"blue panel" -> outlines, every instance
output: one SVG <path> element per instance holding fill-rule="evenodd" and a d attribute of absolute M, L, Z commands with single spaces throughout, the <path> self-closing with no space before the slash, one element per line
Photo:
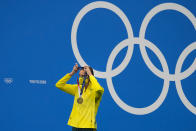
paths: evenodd
<path fill-rule="evenodd" d="M 97 115 L 98 131 L 117 131 L 121 130 L 134 131 L 196 131 L 196 113 L 196 61 L 193 63 L 196 58 L 196 0 L 148 0 L 110 0 L 102 2 L 105 7 L 109 4 L 112 10 L 114 5 L 121 10 L 127 18 L 130 23 L 130 27 L 127 31 L 125 24 L 117 14 L 110 10 L 105 8 L 97 8 L 87 13 L 82 19 L 79 24 L 77 32 L 77 44 L 79 52 L 85 62 L 99 72 L 107 72 L 106 75 L 112 79 L 113 88 L 104 75 L 101 79 L 99 73 L 96 74 L 97 79 L 105 91 Z M 80 60 L 76 58 L 73 51 L 78 50 L 72 47 L 73 41 L 71 37 L 72 27 L 77 14 L 87 5 L 97 1 L 91 0 L 40 0 L 27 1 L 25 0 L 8 0 L 4 1 L 0 1 L 0 95 L 0 131 L 68 131 L 72 128 L 66 124 L 71 113 L 74 97 L 61 91 L 55 87 L 55 83 L 67 73 L 71 72 L 75 62 L 81 64 Z M 123 41 L 129 38 L 128 45 L 121 49 L 115 58 L 113 63 L 108 62 L 111 55 L 117 45 L 123 44 Z M 131 55 L 130 61 L 124 60 L 129 63 L 122 71 L 118 71 L 113 77 L 109 72 L 109 64 L 112 64 L 111 70 L 119 69 L 119 65 L 123 66 L 126 63 L 122 63 L 127 54 Z M 141 28 L 147 14 L 151 11 L 157 11 L 165 8 L 165 10 L 155 13 L 147 25 L 145 33 Z M 111 92 L 112 88 L 124 104 L 123 106 L 116 99 Z M 180 55 L 186 57 L 179 66 L 179 71 L 177 71 L 177 65 Z M 143 56 L 140 48 L 145 47 L 148 57 Z M 76 76 L 72 77 L 69 83 L 76 83 Z M 154 66 L 149 68 L 149 59 Z M 161 61 L 157 55 L 163 56 Z M 133 38 L 129 33 L 133 32 Z M 188 51 L 187 56 L 183 52 Z"/>

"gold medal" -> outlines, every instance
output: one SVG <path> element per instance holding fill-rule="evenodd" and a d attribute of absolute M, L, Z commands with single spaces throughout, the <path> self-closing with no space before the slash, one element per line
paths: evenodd
<path fill-rule="evenodd" d="M 78 104 L 82 104 L 83 102 L 83 98 L 81 97 L 80 96 L 77 100 Z"/>

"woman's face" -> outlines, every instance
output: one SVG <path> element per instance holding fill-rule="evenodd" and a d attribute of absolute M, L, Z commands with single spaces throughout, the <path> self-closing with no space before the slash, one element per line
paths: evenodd
<path fill-rule="evenodd" d="M 84 70 L 80 70 L 79 75 L 80 76 L 84 76 L 85 75 L 85 71 Z"/>
<path fill-rule="evenodd" d="M 85 75 L 85 71 L 84 70 L 80 70 L 79 75 L 80 76 L 79 79 L 79 84 L 82 84 L 84 79 L 83 75 L 84 76 Z M 85 81 L 86 85 L 87 84 L 89 83 L 89 79 L 88 77 Z"/>

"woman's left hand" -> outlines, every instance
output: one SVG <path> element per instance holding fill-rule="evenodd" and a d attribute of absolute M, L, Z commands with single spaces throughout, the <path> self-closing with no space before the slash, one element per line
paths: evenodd
<path fill-rule="evenodd" d="M 84 72 L 85 70 L 90 77 L 92 74 L 90 69 L 89 66 L 84 66 Z"/>

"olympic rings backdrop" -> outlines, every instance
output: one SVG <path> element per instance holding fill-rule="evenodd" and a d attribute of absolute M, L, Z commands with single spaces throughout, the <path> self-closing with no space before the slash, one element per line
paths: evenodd
<path fill-rule="evenodd" d="M 45 0 L 23 1 L 6 0 L 0 2 L 0 14 L 1 18 L 0 25 L 0 55 L 0 131 L 32 131 L 36 130 L 40 131 L 44 130 L 51 131 L 68 131 L 72 129 L 67 124 L 72 108 L 74 97 L 61 91 L 55 87 L 55 83 L 67 73 L 71 72 L 75 62 L 82 66 L 87 65 L 93 67 L 97 79 L 104 89 L 104 94 L 102 98 L 96 119 L 98 126 L 98 131 L 117 131 L 121 130 L 154 131 L 196 131 L 196 26 L 196 0 L 122 0 L 118 1 L 112 0 L 105 1 L 79 0 L 66 1 L 60 0 L 50 1 Z M 70 79 L 69 83 L 76 83 L 77 74 Z"/>

